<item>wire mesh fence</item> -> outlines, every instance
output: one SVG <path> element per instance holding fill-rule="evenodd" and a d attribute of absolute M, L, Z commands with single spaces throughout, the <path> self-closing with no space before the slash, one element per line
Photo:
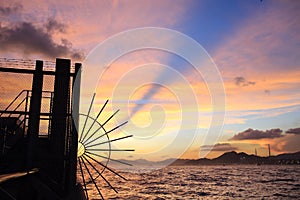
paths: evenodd
<path fill-rule="evenodd" d="M 5 58 L 0 58 L 0 67 L 4 68 L 8 68 L 25 69 L 31 69 L 31 70 L 35 69 L 36 60 L 27 59 L 23 59 Z M 56 63 L 55 61 L 49 61 L 45 60 L 44 62 L 43 60 L 43 70 L 46 71 L 54 71 Z M 75 68 L 75 63 L 72 63 L 71 66 L 71 72 L 74 72 Z"/>
<path fill-rule="evenodd" d="M 10 111 L 29 112 L 30 104 L 31 91 L 32 87 L 33 75 L 35 68 L 36 64 L 35 60 L 24 59 L 20 59 L 0 58 L 0 68 L 7 68 L 16 69 L 29 70 L 28 73 L 19 72 L 15 72 L 3 70 L 0 71 L 0 112 L 0 117 L 16 117 L 21 119 L 19 120 L 23 120 L 26 115 L 20 116 L 19 112 L 18 114 L 7 112 L 2 111 Z M 53 97 L 54 86 L 54 82 L 55 78 L 54 73 L 50 75 L 48 74 L 43 74 L 43 81 L 42 90 L 43 92 L 41 102 L 41 109 L 40 111 L 42 114 L 40 121 L 40 128 L 39 132 L 41 136 L 45 136 L 49 134 L 50 120 L 49 116 L 47 114 L 51 113 L 51 104 Z M 48 72 L 54 72 L 56 63 L 53 61 L 43 61 L 43 71 Z M 71 67 L 71 73 L 75 71 L 74 63 Z M 71 79 L 71 85 L 72 83 L 72 77 Z"/>

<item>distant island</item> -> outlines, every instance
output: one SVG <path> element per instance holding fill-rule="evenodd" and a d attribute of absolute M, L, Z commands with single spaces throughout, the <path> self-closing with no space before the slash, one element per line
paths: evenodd
<path fill-rule="evenodd" d="M 203 165 L 236 164 L 273 164 L 277 165 L 284 164 L 296 164 L 300 165 L 300 151 L 295 153 L 291 153 L 281 154 L 276 156 L 262 157 L 254 155 L 249 155 L 243 152 L 239 153 L 238 153 L 234 151 L 230 151 L 232 152 L 227 152 L 216 158 L 212 159 L 203 158 L 199 159 L 192 160 L 188 159 L 179 159 L 174 161 L 171 165 Z"/>
<path fill-rule="evenodd" d="M 300 165 L 300 152 L 280 154 L 276 156 L 272 156 L 264 157 L 254 155 L 250 155 L 243 152 L 238 153 L 234 151 L 230 151 L 232 152 L 227 152 L 216 158 L 210 159 L 206 158 L 194 159 L 169 159 L 161 161 L 155 162 L 149 161 L 144 159 L 132 160 L 121 160 L 121 161 L 129 163 L 133 165 L 133 166 L 137 165 L 148 166 L 160 166 L 167 165 L 171 166 L 200 165 L 220 165 L 243 164 L 267 165 Z"/>

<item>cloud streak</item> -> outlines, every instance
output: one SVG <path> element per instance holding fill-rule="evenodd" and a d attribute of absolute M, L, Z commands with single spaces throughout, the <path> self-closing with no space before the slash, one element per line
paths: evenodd
<path fill-rule="evenodd" d="M 234 80 L 235 81 L 235 85 L 244 87 L 247 86 L 251 85 L 255 85 L 255 82 L 253 81 L 248 81 L 243 77 L 235 77 Z"/>
<path fill-rule="evenodd" d="M 288 130 L 285 132 L 288 134 L 300 134 L 300 128 L 292 128 Z"/>
<path fill-rule="evenodd" d="M 222 152 L 233 151 L 238 150 L 238 148 L 233 146 L 229 143 L 218 143 L 214 145 L 205 145 L 201 146 L 201 151 L 211 151 Z"/>
<path fill-rule="evenodd" d="M 267 131 L 255 130 L 250 128 L 246 130 L 235 135 L 231 138 L 228 140 L 254 140 L 267 139 L 271 139 L 276 138 L 283 137 L 282 132 L 284 132 L 280 129 L 279 128 L 275 129 L 265 130 Z"/>

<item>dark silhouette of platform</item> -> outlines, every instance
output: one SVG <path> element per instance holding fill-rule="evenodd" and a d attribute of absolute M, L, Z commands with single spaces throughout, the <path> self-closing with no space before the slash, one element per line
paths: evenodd
<path fill-rule="evenodd" d="M 44 70 L 43 61 L 36 61 L 35 69 L 31 69 L 4 67 L 0 67 L 0 73 L 24 75 L 23 74 L 32 75 L 31 84 L 31 90 L 24 90 L 20 89 L 20 92 L 5 109 L 0 110 L 0 199 L 71 199 L 85 199 L 81 186 L 76 182 L 77 148 L 78 135 L 75 126 L 76 121 L 73 120 L 72 116 L 78 116 L 79 98 L 79 90 L 73 90 L 73 86 L 76 75 L 80 75 L 81 64 L 75 64 L 75 69 L 71 69 L 71 61 L 66 59 L 56 59 L 55 69 L 51 70 Z M 43 90 L 44 85 L 50 83 L 43 81 L 50 76 L 52 80 L 52 90 L 48 91 Z M 1 104 L 5 97 L 2 96 L 0 100 Z"/>

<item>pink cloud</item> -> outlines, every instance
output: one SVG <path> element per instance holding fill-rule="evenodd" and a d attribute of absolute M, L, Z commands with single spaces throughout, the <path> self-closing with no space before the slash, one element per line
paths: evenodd
<path fill-rule="evenodd" d="M 82 1 L 76 0 L 71 2 L 67 1 L 42 1 L 30 0 L 20 4 L 22 8 L 21 12 L 13 16 L 10 20 L 15 21 L 25 21 L 41 26 L 50 18 L 56 19 L 58 22 L 62 22 L 68 26 L 67 38 L 72 42 L 75 48 L 84 49 L 87 53 L 98 44 L 114 34 L 133 28 L 149 26 L 172 27 L 178 24 L 183 20 L 187 10 L 191 6 L 190 3 L 182 1 L 176 1 L 176 2 L 169 0 L 161 1 L 157 0 L 151 1 L 142 1 L 138 0 L 132 1 Z M 2 1 L 3 6 L 8 6 L 16 4 L 12 1 Z M 59 35 L 53 39 L 59 39 Z"/>

